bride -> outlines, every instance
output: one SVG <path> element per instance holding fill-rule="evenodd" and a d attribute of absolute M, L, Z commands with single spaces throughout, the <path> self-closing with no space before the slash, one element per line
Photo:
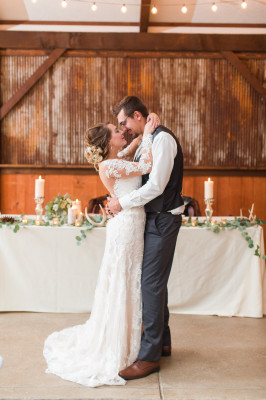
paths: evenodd
<path fill-rule="evenodd" d="M 127 382 L 119 376 L 118 372 L 126 368 L 134 362 L 137 358 L 140 346 L 142 321 L 141 282 L 141 271 L 144 241 L 145 215 L 144 207 L 136 207 L 128 210 L 123 210 L 108 222 L 106 232 L 106 244 L 95 293 L 94 301 L 90 318 L 85 324 L 64 329 L 59 332 L 52 333 L 45 341 L 43 353 L 48 365 L 46 372 L 55 374 L 64 379 L 91 387 L 95 387 L 103 385 L 123 385 Z M 134 139 L 132 143 L 121 152 L 119 150 L 127 144 L 122 132 L 112 124 L 100 124 L 89 129 L 87 133 L 86 159 L 98 169 L 101 180 L 112 195 L 118 198 L 141 186 L 141 176 L 150 172 L 152 167 L 152 134 L 158 125 L 154 116 L 145 126 L 142 142 L 142 152 L 139 162 L 132 162 L 125 160 L 132 158 L 140 142 L 140 138 Z"/>

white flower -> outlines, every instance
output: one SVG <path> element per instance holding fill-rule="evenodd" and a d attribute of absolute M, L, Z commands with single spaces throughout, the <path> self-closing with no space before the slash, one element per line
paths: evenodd
<path fill-rule="evenodd" d="M 56 211 L 58 211 L 58 204 L 54 204 L 53 206 L 53 210 Z"/>

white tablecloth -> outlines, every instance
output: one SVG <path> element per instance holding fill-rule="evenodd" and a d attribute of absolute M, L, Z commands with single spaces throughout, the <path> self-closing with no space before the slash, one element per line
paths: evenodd
<path fill-rule="evenodd" d="M 11 228 L 3 227 L 0 231 L 0 311 L 74 312 L 86 312 L 91 310 L 95 287 L 105 242 L 105 228 L 96 228 L 87 233 L 87 237 L 81 246 L 77 246 L 75 236 L 80 233 L 78 228 L 66 226 L 62 227 L 44 227 L 26 226 L 14 234 Z M 178 239 L 169 285 L 169 301 L 170 311 L 176 313 L 217 315 L 222 316 L 238 316 L 261 317 L 266 313 L 266 280 L 264 276 L 265 263 L 262 259 L 253 255 L 255 249 L 250 249 L 238 230 L 223 231 L 218 234 L 196 227 L 182 227 Z M 248 228 L 248 233 L 263 252 L 263 229 L 259 228 Z"/>

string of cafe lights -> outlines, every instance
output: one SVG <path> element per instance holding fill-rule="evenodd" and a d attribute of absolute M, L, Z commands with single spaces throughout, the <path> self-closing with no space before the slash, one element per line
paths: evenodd
<path fill-rule="evenodd" d="M 92 2 L 87 0 L 61 0 L 61 4 L 62 8 L 66 8 L 68 4 L 68 3 L 76 1 L 76 2 L 80 2 L 87 3 L 91 4 L 91 9 L 94 13 L 98 9 L 97 2 L 95 1 Z M 123 2 L 120 10 L 124 15 L 127 11 L 127 6 L 140 6 L 140 4 L 124 3 Z M 182 4 L 176 4 L 176 6 L 181 6 L 181 11 L 184 15 L 188 12 L 188 8 L 185 2 Z M 154 15 L 158 13 L 158 8 L 157 8 L 155 3 L 151 5 L 153 6 L 148 5 L 150 8 L 150 12 Z M 218 10 L 218 6 L 216 2 L 212 2 L 211 5 L 211 9 L 214 13 Z M 247 1 L 245 0 L 240 0 L 240 4 L 241 8 L 245 10 L 247 7 Z M 103 5 L 118 5 L 117 3 L 107 2 L 99 2 L 98 4 Z M 190 4 L 191 6 L 195 6 L 208 5 L 211 3 L 209 2 L 205 2 L 207 3 L 194 4 Z M 175 6 L 175 4 L 164 4 L 161 6 Z M 32 0 L 32 3 L 37 3 L 38 0 Z"/>

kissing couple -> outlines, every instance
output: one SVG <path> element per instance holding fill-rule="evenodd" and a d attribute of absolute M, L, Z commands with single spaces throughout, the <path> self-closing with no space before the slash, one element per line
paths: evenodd
<path fill-rule="evenodd" d="M 112 218 L 107 222 L 105 248 L 97 282 L 91 316 L 86 323 L 54 332 L 46 339 L 43 352 L 48 366 L 46 372 L 55 374 L 64 379 L 91 387 L 106 385 L 124 385 L 127 380 L 142 378 L 160 370 L 160 356 L 171 356 L 171 340 L 167 292 L 167 284 L 173 260 L 177 237 L 181 224 L 184 208 L 182 196 L 183 162 L 182 149 L 175 135 L 167 128 L 161 125 L 158 116 L 153 113 L 149 115 L 146 106 L 136 96 L 126 96 L 114 109 L 120 129 L 109 123 L 102 123 L 88 129 L 87 133 L 85 154 L 88 162 L 95 166 L 103 183 L 111 195 L 106 207 Z M 137 136 L 128 147 L 124 135 L 125 131 Z"/>

